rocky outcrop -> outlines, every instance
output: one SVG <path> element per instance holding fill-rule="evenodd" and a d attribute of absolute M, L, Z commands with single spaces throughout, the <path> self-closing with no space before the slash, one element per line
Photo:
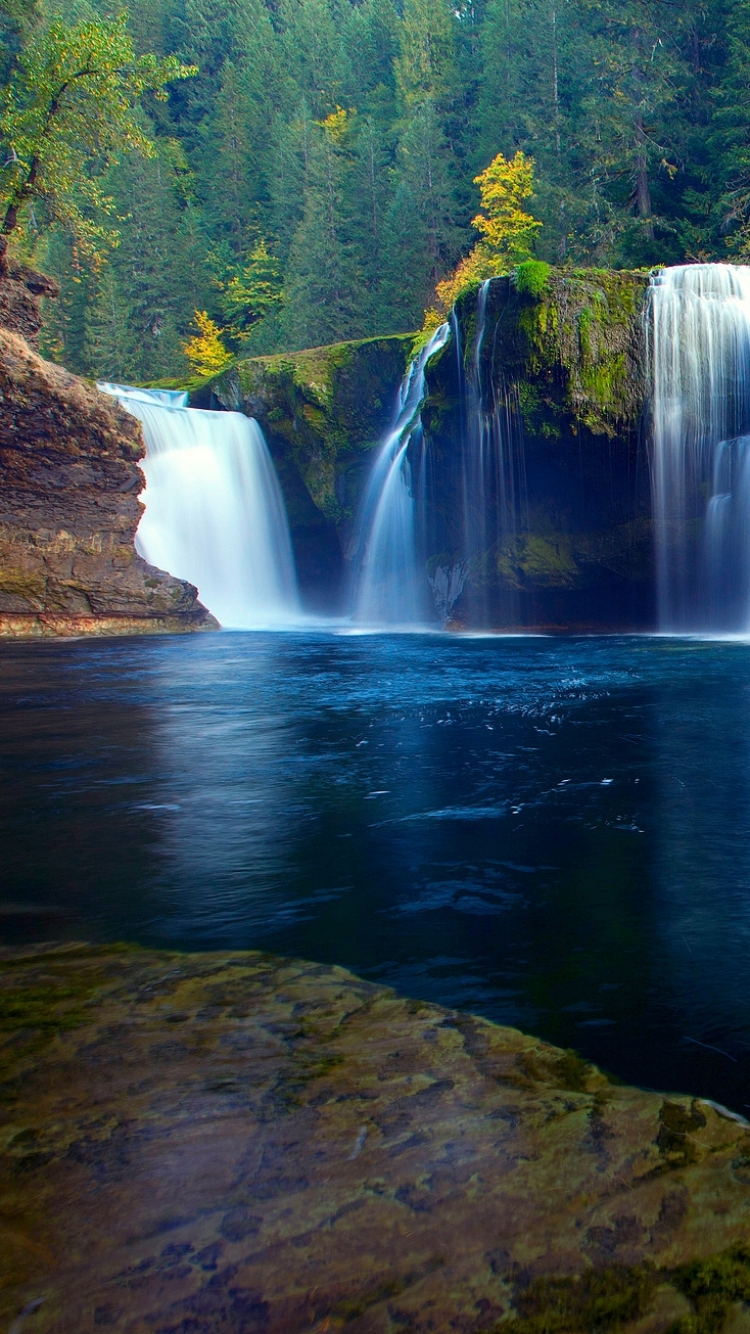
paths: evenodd
<path fill-rule="evenodd" d="M 311 604 L 336 607 L 351 547 L 353 521 L 375 448 L 394 417 L 398 390 L 409 359 L 412 337 L 398 335 L 344 343 L 300 352 L 244 360 L 212 382 L 209 391 L 190 399 L 198 406 L 209 406 L 210 394 L 225 408 L 243 411 L 260 421 L 284 492 L 301 589 Z"/>
<path fill-rule="evenodd" d="M 216 628 L 216 622 L 198 601 L 196 588 L 149 565 L 135 552 L 134 536 L 143 508 L 138 496 L 145 482 L 137 463 L 145 453 L 139 423 L 112 400 L 82 380 L 41 359 L 19 333 L 0 328 L 0 635 L 121 634 L 171 632 Z M 18 328 L 27 324 L 28 308 L 16 289 L 24 285 L 16 280 L 0 283 L 0 295 Z"/>
<path fill-rule="evenodd" d="M 72 945 L 0 952 L 0 1214 L 0 1316 L 8 1329 L 23 1311 L 34 1334 L 75 1334 L 102 1329 L 129 1334 L 335 1334 L 449 1334 L 744 1334 L 750 1326 L 750 1249 L 747 1238 L 750 1127 L 744 1119 L 699 1098 L 618 1086 L 574 1054 L 474 1016 L 407 999 L 334 968 L 252 953 L 186 955 Z"/>

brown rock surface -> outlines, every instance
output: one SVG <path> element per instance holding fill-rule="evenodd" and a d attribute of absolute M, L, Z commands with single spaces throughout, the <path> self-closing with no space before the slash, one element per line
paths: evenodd
<path fill-rule="evenodd" d="M 345 971 L 252 953 L 187 955 L 69 946 L 0 952 L 1 1228 L 2 1316 L 9 1324 L 25 1307 L 23 1334 L 114 1330 L 129 1334 L 286 1334 L 347 1329 L 354 1334 L 505 1329 L 516 1334 L 627 1328 L 632 1334 L 657 1334 L 682 1317 L 684 1331 L 748 1330 L 750 1251 L 743 1246 L 750 1220 L 750 1132 L 705 1102 L 618 1087 L 573 1055 L 475 1017 L 400 998 Z"/>
<path fill-rule="evenodd" d="M 143 508 L 138 496 L 145 482 L 137 463 L 144 453 L 140 424 L 111 399 L 63 369 L 41 359 L 19 334 L 0 328 L 0 635 L 129 634 L 216 628 L 215 620 L 198 601 L 196 588 L 149 565 L 135 552 L 134 536 Z M 9 285 L 0 281 L 0 297 Z"/>
<path fill-rule="evenodd" d="M 35 271 L 19 265 L 8 256 L 6 238 L 0 235 L 0 326 L 19 334 L 34 344 L 43 324 L 38 301 L 41 297 L 56 298 L 59 294 L 59 288 L 53 280 Z"/>

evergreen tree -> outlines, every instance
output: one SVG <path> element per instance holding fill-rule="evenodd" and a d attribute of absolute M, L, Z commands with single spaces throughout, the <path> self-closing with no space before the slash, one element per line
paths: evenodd
<path fill-rule="evenodd" d="M 349 179 L 352 167 L 350 115 L 339 107 L 324 120 L 316 124 L 310 142 L 305 184 L 304 214 L 295 234 L 287 269 L 282 327 L 290 346 L 318 345 L 355 335 L 361 327 L 358 317 L 361 304 L 361 289 L 351 231 Z"/>
<path fill-rule="evenodd" d="M 127 384 L 140 373 L 138 349 L 133 338 L 132 312 L 111 265 L 105 265 L 99 274 L 96 293 L 88 308 L 85 326 L 85 357 L 88 369 L 99 379 Z"/>

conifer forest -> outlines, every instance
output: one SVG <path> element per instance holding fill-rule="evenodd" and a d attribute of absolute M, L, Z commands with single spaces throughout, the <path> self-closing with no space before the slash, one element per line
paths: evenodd
<path fill-rule="evenodd" d="M 62 299 L 49 304 L 43 337 L 44 354 L 87 376 L 142 381 L 186 373 L 186 341 L 209 331 L 230 354 L 250 355 L 420 328 L 436 291 L 477 242 L 478 177 L 499 154 L 532 160 L 533 256 L 553 264 L 619 269 L 713 259 L 744 260 L 750 245 L 750 8 L 738 0 L 344 0 L 132 0 L 126 15 L 107 1 L 78 0 L 58 13 L 52 0 L 4 0 L 2 11 L 2 168 L 0 200 L 6 208 L 18 152 L 9 126 L 24 110 L 23 93 L 46 77 L 61 41 L 73 46 L 86 31 L 123 42 L 142 65 L 125 135 L 107 147 L 99 132 L 82 130 L 61 209 L 43 189 L 20 213 L 13 242 L 21 258 L 55 277 Z"/>

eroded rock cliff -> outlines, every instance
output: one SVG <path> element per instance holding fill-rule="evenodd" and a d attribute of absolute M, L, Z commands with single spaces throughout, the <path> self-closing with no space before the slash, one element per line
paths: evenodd
<path fill-rule="evenodd" d="M 143 508 L 138 496 L 145 482 L 137 463 L 145 452 L 139 423 L 112 400 L 85 382 L 41 358 L 26 339 L 34 339 L 41 325 L 36 300 L 40 294 L 54 295 L 54 285 L 30 271 L 3 265 L 0 258 L 0 635 L 119 634 L 172 632 L 216 628 L 215 620 L 198 601 L 196 588 L 147 564 L 135 552 L 134 537 Z"/>

